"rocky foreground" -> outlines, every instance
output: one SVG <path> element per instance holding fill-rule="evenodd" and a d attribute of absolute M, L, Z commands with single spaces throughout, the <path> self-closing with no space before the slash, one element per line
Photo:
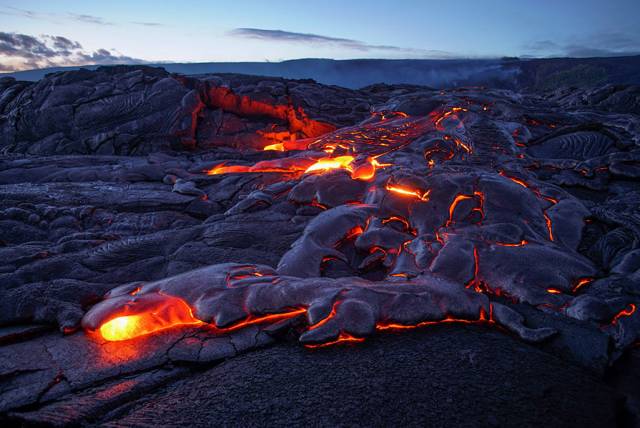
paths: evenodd
<path fill-rule="evenodd" d="M 408 85 L 373 85 L 356 91 L 312 82 L 237 75 L 177 76 L 149 67 L 107 67 L 53 74 L 35 83 L 0 79 L 0 411 L 6 424 L 143 426 L 158 425 L 261 425 L 265 424 L 491 426 L 630 426 L 637 422 L 640 317 L 640 87 L 614 86 L 532 93 L 476 88 L 440 90 Z"/>

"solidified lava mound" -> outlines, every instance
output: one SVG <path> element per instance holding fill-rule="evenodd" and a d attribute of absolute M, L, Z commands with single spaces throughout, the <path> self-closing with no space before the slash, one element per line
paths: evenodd
<path fill-rule="evenodd" d="M 60 424 L 95 420 L 150 389 L 184 376 L 189 369 L 171 364 L 215 362 L 276 341 L 298 340 L 308 348 L 320 348 L 438 324 L 468 324 L 515 337 L 567 361 L 600 374 L 638 341 L 640 292 L 640 127 L 638 87 L 608 87 L 538 94 L 476 88 L 441 90 L 405 85 L 377 85 L 357 90 L 323 86 L 314 82 L 232 75 L 185 77 L 146 67 L 108 67 L 53 74 L 34 84 L 0 79 L 0 193 L 0 323 L 0 359 L 6 387 L 0 391 L 0 410 L 19 420 Z M 82 399 L 89 403 L 84 410 L 72 410 Z M 50 331 L 55 324 L 65 335 Z"/>

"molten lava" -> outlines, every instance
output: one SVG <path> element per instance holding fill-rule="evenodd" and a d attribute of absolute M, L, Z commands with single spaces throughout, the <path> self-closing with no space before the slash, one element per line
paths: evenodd
<path fill-rule="evenodd" d="M 436 166 L 435 154 L 439 162 L 453 159 L 456 154 L 465 156 L 474 154 L 474 146 L 466 136 L 455 137 L 452 128 L 464 131 L 464 126 L 457 114 L 469 111 L 461 106 L 436 112 L 427 117 L 413 118 L 403 113 L 374 113 L 372 119 L 358 126 L 344 128 L 333 132 L 307 119 L 303 113 L 281 106 L 271 108 L 243 97 L 232 96 L 222 90 L 213 93 L 215 103 L 230 111 L 243 111 L 293 121 L 295 125 L 290 131 L 263 133 L 271 144 L 265 145 L 262 151 L 299 152 L 282 155 L 250 165 L 228 165 L 222 162 L 205 172 L 209 175 L 240 173 L 266 173 L 289 174 L 285 179 L 298 178 L 306 174 L 323 174 L 338 170 L 348 173 L 353 180 L 369 181 L 375 178 L 377 170 L 391 165 L 378 162 L 380 158 L 404 147 L 418 137 L 434 130 L 441 132 L 433 146 L 428 146 L 423 154 L 430 170 Z M 254 324 L 271 323 L 295 318 L 307 313 L 307 307 L 280 308 L 285 312 L 255 315 L 244 309 L 246 317 L 223 327 L 197 319 L 188 303 L 177 297 L 162 294 L 160 299 L 145 299 L 137 294 L 142 290 L 138 288 L 129 294 L 133 300 L 125 305 L 124 309 L 106 320 L 98 329 L 101 336 L 108 341 L 126 340 L 179 326 L 198 326 L 219 333 L 231 332 Z M 384 240 L 372 242 L 369 248 L 356 248 L 364 258 L 362 266 L 368 268 L 375 263 L 386 263 L 395 270 L 387 276 L 399 278 L 393 284 L 411 284 L 415 272 L 403 273 L 405 265 L 392 266 L 399 257 L 410 254 L 415 262 L 420 253 L 411 244 L 417 240 L 406 240 L 406 234 L 418 237 L 418 227 L 412 228 L 412 218 L 384 213 L 380 217 L 381 223 L 400 233 L 384 229 L 389 236 L 401 236 L 390 245 L 384 245 Z M 455 226 L 461 230 L 468 222 L 480 227 L 485 220 L 485 195 L 476 181 L 473 192 L 448 194 L 448 219 L 439 229 Z M 429 202 L 432 189 L 419 189 L 405 180 L 401 185 L 393 175 L 367 187 L 369 192 L 375 191 L 381 183 L 386 183 L 384 189 L 399 198 L 390 201 L 399 206 L 415 202 L 409 206 L 409 216 L 414 208 L 421 210 L 439 206 L 439 200 Z M 458 316 L 448 315 L 444 319 L 424 321 L 411 325 L 388 321 L 378 322 L 375 330 L 403 330 L 444 323 L 494 323 L 493 306 L 488 305 L 489 316 L 482 307 L 477 320 L 475 308 L 469 313 L 452 311 Z M 490 263 L 480 271 L 480 255 L 488 254 L 473 244 L 473 276 L 464 284 L 467 289 L 489 295 L 509 297 L 503 290 L 491 288 L 488 282 Z M 543 203 L 535 212 L 538 219 L 541 209 L 550 241 L 554 240 L 552 222 L 546 211 L 547 203 L 556 204 L 558 200 L 543 195 L 525 181 L 499 171 L 500 175 L 533 192 Z M 369 221 L 379 215 L 367 212 L 357 219 L 360 223 L 348 230 L 341 239 L 333 243 L 335 248 L 351 245 L 359 236 L 369 232 Z M 310 348 L 320 348 L 342 343 L 365 341 L 337 328 L 332 334 L 335 340 L 306 346 Z M 339 303 L 333 303 L 330 313 L 323 319 L 308 327 L 307 331 L 339 325 L 341 317 L 336 318 Z M 226 277 L 227 288 L 236 288 L 235 282 L 264 275 L 243 269 L 241 274 Z M 483 240 L 485 244 L 506 247 L 524 247 L 530 242 L 518 236 L 510 242 Z M 633 303 L 613 317 L 611 324 L 634 313 L 637 307 Z M 323 211 L 332 207 L 319 203 L 317 195 L 304 200 Z M 443 246 L 448 238 L 447 232 L 434 230 L 435 239 Z M 321 258 L 321 264 L 337 260 L 337 250 Z M 590 282 L 592 278 L 581 278 L 573 289 L 574 293 Z M 548 294 L 562 294 L 562 289 L 546 288 Z M 297 140 L 295 132 L 299 135 L 315 137 Z M 347 204 L 360 201 L 354 196 Z M 432 184 L 422 186 L 441 190 Z M 435 171 L 424 171 L 429 178 Z M 402 156 L 388 156 L 397 161 Z M 444 215 L 439 222 L 447 218 L 444 204 Z M 470 292 L 464 291 L 469 295 L 480 297 Z M 387 321 L 393 317 L 378 318 Z M 326 129 L 327 134 L 317 134 Z M 524 253 L 527 249 L 513 251 Z"/>
<path fill-rule="evenodd" d="M 350 165 L 353 161 L 355 157 L 347 155 L 333 158 L 322 158 L 305 170 L 305 173 L 309 173 L 315 171 L 325 171 L 333 169 L 351 169 Z"/>
<path fill-rule="evenodd" d="M 433 125 L 428 117 L 413 118 L 402 112 L 373 113 L 373 118 L 379 118 L 379 122 L 368 123 L 358 126 L 344 128 L 327 134 L 315 139 L 310 138 L 298 140 L 291 138 L 266 145 L 262 150 L 285 152 L 294 150 L 307 151 L 288 158 L 262 161 L 252 165 L 218 165 L 205 172 L 209 175 L 236 173 L 276 173 L 300 175 L 307 173 L 322 173 L 338 169 L 347 171 L 354 180 L 369 181 L 375 177 L 376 170 L 390 165 L 378 162 L 377 158 L 404 147 Z M 233 112 L 239 102 L 244 108 L 261 111 L 266 108 L 261 104 L 242 105 L 248 101 L 243 98 L 224 105 Z M 284 113 L 280 111 L 275 113 L 268 110 L 271 117 L 281 117 Z M 471 150 L 463 142 L 457 141 L 466 151 Z M 317 158 L 320 154 L 333 156 Z M 315 133 L 307 130 L 306 135 L 311 135 Z M 223 99 L 229 94 L 220 94 Z"/>
<path fill-rule="evenodd" d="M 354 156 L 348 155 L 334 157 L 323 157 L 315 159 L 310 157 L 305 157 L 289 158 L 281 160 L 272 160 L 259 162 L 254 165 L 249 166 L 245 165 L 230 165 L 220 164 L 206 171 L 207 175 L 216 175 L 234 173 L 280 173 L 291 174 L 324 173 L 333 170 L 343 170 L 349 172 L 352 179 L 367 181 L 374 177 L 376 169 L 388 166 L 388 164 L 381 164 L 374 158 L 369 157 L 359 162 Z"/>
<path fill-rule="evenodd" d="M 454 220 L 452 220 L 454 212 L 457 206 L 460 202 L 464 200 L 470 199 L 473 197 L 468 195 L 458 194 L 454 199 L 450 205 L 449 210 L 449 218 L 448 222 L 449 224 Z"/>
<path fill-rule="evenodd" d="M 287 312 L 270 314 L 259 316 L 250 315 L 242 321 L 226 327 L 218 327 L 212 324 L 208 324 L 194 317 L 192 310 L 184 300 L 173 296 L 163 295 L 164 300 L 161 306 L 151 308 L 138 313 L 127 315 L 117 315 L 100 326 L 98 330 L 101 336 L 108 341 L 121 341 L 135 338 L 179 326 L 203 326 L 222 333 L 238 330 L 254 324 L 272 323 L 292 318 L 306 313 L 306 308 L 295 308 Z"/>
<path fill-rule="evenodd" d="M 211 326 L 214 330 L 221 332 L 228 332 L 238 330 L 251 325 L 266 323 L 273 323 L 296 317 L 305 313 L 306 313 L 306 309 L 302 308 L 297 308 L 287 312 L 270 314 L 259 316 L 250 315 L 244 320 L 230 326 L 222 328 L 221 327 Z"/>
<path fill-rule="evenodd" d="M 357 342 L 363 342 L 366 340 L 363 338 L 356 337 L 344 332 L 341 332 L 338 338 L 332 341 L 327 342 L 318 344 L 308 344 L 304 346 L 311 349 L 321 348 L 331 346 L 342 343 Z"/>
<path fill-rule="evenodd" d="M 523 239 L 518 243 L 512 243 L 498 242 L 494 242 L 495 245 L 507 247 L 519 247 L 524 246 L 528 244 L 528 241 L 527 241 Z"/>
<path fill-rule="evenodd" d="M 637 308 L 635 304 L 631 303 L 627 306 L 627 307 L 615 315 L 611 322 L 611 325 L 615 325 L 620 319 L 624 317 L 628 317 L 635 313 L 636 309 Z"/>
<path fill-rule="evenodd" d="M 481 307 L 478 319 L 465 319 L 457 318 L 448 315 L 444 319 L 436 321 L 424 321 L 413 325 L 384 322 L 378 323 L 376 326 L 376 330 L 382 331 L 387 330 L 402 330 L 413 329 L 436 325 L 444 323 L 476 324 L 487 323 L 494 323 L 493 316 L 493 307 L 489 306 L 490 314 L 487 316 L 485 309 Z"/>
<path fill-rule="evenodd" d="M 385 188 L 389 191 L 400 195 L 413 197 L 425 202 L 429 200 L 429 195 L 431 191 L 430 189 L 425 191 L 405 187 L 391 184 L 387 184 Z"/>
<path fill-rule="evenodd" d="M 271 151 L 269 150 L 276 151 L 282 151 L 282 152 L 286 151 L 286 148 L 285 148 L 283 143 L 274 143 L 276 144 L 271 144 L 264 147 L 263 150 L 266 151 Z"/>
<path fill-rule="evenodd" d="M 99 329 L 100 334 L 105 340 L 112 341 L 119 341 L 126 340 L 182 325 L 188 325 L 195 326 L 203 324 L 203 322 L 195 318 L 189 305 L 183 300 L 179 298 L 171 296 L 163 296 L 164 298 L 159 305 L 140 313 L 126 314 L 127 306 L 124 312 L 118 315 L 101 325 Z"/>
<path fill-rule="evenodd" d="M 573 288 L 572 287 L 572 292 L 576 293 L 577 292 L 582 288 L 587 285 L 594 281 L 594 278 L 582 278 L 577 281 L 577 282 Z"/>
<path fill-rule="evenodd" d="M 552 225 L 552 222 L 550 218 L 546 212 L 543 212 L 543 214 L 545 221 L 550 241 L 554 241 L 554 237 Z"/>

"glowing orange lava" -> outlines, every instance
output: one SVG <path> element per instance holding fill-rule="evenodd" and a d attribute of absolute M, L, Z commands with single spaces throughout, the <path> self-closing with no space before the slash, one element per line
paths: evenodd
<path fill-rule="evenodd" d="M 273 323 L 295 317 L 306 313 L 306 308 L 298 308 L 287 312 L 270 314 L 259 316 L 255 316 L 251 315 L 244 320 L 227 327 L 218 327 L 212 326 L 213 329 L 222 332 L 228 332 L 237 330 L 254 324 Z"/>
<path fill-rule="evenodd" d="M 284 146 L 284 144 L 282 143 L 274 143 L 276 144 L 271 144 L 264 147 L 263 150 L 266 151 L 281 151 L 283 152 L 287 150 Z"/>
<path fill-rule="evenodd" d="M 429 200 L 429 195 L 431 191 L 430 189 L 425 191 L 395 185 L 387 184 L 386 187 L 387 190 L 397 194 L 414 197 L 426 202 Z"/>
<path fill-rule="evenodd" d="M 407 231 L 414 235 L 418 234 L 417 233 L 416 231 L 412 229 L 408 220 L 402 217 L 396 216 L 391 216 L 382 220 L 382 224 L 387 224 L 395 222 L 398 222 L 402 224 L 405 231 Z"/>
<path fill-rule="evenodd" d="M 321 348 L 330 346 L 342 343 L 357 342 L 363 342 L 366 340 L 363 338 L 356 337 L 344 332 L 341 332 L 338 338 L 335 340 L 328 342 L 317 344 L 308 344 L 304 346 L 311 349 Z"/>
<path fill-rule="evenodd" d="M 583 287 L 593 282 L 594 278 L 582 278 L 577 281 L 576 285 L 572 288 L 572 292 L 574 292 L 574 293 L 578 291 Z"/>
<path fill-rule="evenodd" d="M 163 295 L 158 304 L 141 312 L 134 313 L 127 307 L 119 314 L 102 324 L 98 330 L 101 336 L 108 341 L 121 341 L 135 338 L 179 326 L 204 326 L 218 332 L 228 332 L 237 330 L 251 325 L 265 323 L 272 323 L 296 317 L 307 312 L 305 308 L 295 308 L 287 312 L 270 314 L 259 316 L 250 315 L 246 319 L 227 327 L 218 327 L 212 324 L 208 324 L 194 317 L 192 310 L 186 302 L 178 297 Z"/>
<path fill-rule="evenodd" d="M 323 173 L 332 170 L 341 169 L 349 172 L 353 179 L 368 181 L 375 176 L 376 169 L 385 167 L 390 165 L 379 163 L 375 158 L 369 157 L 361 161 L 356 161 L 355 157 L 351 155 L 344 155 L 345 156 L 315 158 L 304 157 L 262 161 L 250 166 L 244 165 L 230 165 L 220 164 L 206 171 L 206 175 L 216 175 L 234 173 L 263 173 L 267 172 L 276 173 L 301 174 L 314 173 Z"/>
<path fill-rule="evenodd" d="M 305 170 L 305 173 L 308 173 L 316 171 L 323 172 L 328 170 L 337 169 L 344 169 L 352 172 L 351 162 L 352 163 L 355 157 L 348 155 L 344 156 L 340 156 L 333 158 L 322 158 L 312 165 Z"/>
<path fill-rule="evenodd" d="M 482 309 L 481 307 L 478 319 L 474 320 L 456 318 L 451 316 L 447 316 L 443 319 L 438 321 L 425 321 L 412 325 L 384 322 L 378 323 L 376 326 L 376 330 L 382 331 L 387 330 L 404 330 L 413 329 L 446 323 L 474 324 L 485 323 L 493 323 L 493 307 L 490 305 L 490 313 L 488 317 L 483 307 Z"/>
<path fill-rule="evenodd" d="M 336 316 L 338 303 L 334 303 L 332 307 L 332 309 L 328 316 L 324 318 L 318 322 L 312 325 L 307 329 L 309 330 L 313 330 L 318 328 L 330 321 L 330 320 Z"/>
<path fill-rule="evenodd" d="M 450 205 L 449 210 L 449 218 L 445 225 L 445 227 L 449 227 L 453 222 L 453 215 L 456 208 L 459 203 L 465 200 L 470 199 L 473 197 L 469 195 L 459 194 L 458 193 Z"/>
<path fill-rule="evenodd" d="M 528 241 L 527 241 L 523 239 L 518 243 L 512 243 L 498 242 L 494 242 L 495 245 L 507 247 L 519 247 L 524 246 L 528 244 Z"/>
<path fill-rule="evenodd" d="M 548 234 L 550 241 L 554 241 L 554 238 L 552 226 L 552 222 L 550 218 L 546 212 L 543 212 L 543 214 L 548 232 Z"/>
<path fill-rule="evenodd" d="M 465 286 L 467 288 L 473 288 L 477 293 L 482 293 L 489 290 L 488 286 L 479 277 L 479 256 L 478 252 L 477 247 L 474 246 L 473 252 L 474 262 L 474 272 L 473 276 L 470 281 L 469 280 Z"/>
<path fill-rule="evenodd" d="M 525 188 L 529 188 L 529 185 L 525 182 L 522 180 L 505 174 L 504 171 L 500 171 L 499 174 L 500 175 L 504 177 Z"/>
<path fill-rule="evenodd" d="M 442 124 L 443 121 L 451 116 L 455 117 L 457 112 L 467 112 L 468 109 L 460 107 L 452 107 L 451 109 L 440 114 L 436 114 L 434 118 L 434 122 L 436 129 L 441 131 L 445 129 Z"/>
<path fill-rule="evenodd" d="M 194 326 L 201 325 L 204 323 L 194 317 L 191 309 L 187 303 L 180 298 L 169 296 L 164 296 L 162 303 L 158 306 L 141 313 L 126 314 L 127 308 L 125 307 L 124 313 L 117 316 L 102 324 L 99 329 L 100 334 L 105 340 L 112 341 L 119 341 L 126 340 L 174 327 L 182 325 L 189 325 Z"/>
<path fill-rule="evenodd" d="M 620 318 L 624 317 L 628 317 L 635 313 L 636 309 L 636 305 L 632 303 L 630 303 L 627 307 L 614 316 L 614 317 L 611 322 L 611 325 L 616 325 Z"/>

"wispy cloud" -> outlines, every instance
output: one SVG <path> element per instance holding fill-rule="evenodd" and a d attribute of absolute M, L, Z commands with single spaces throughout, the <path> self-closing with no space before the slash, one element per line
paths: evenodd
<path fill-rule="evenodd" d="M 45 35 L 37 37 L 25 34 L 0 32 L 0 71 L 13 71 L 38 68 L 61 66 L 103 64 L 144 63 L 144 61 L 134 58 L 106 49 L 98 49 L 94 51 L 86 51 L 79 42 L 71 40 L 63 36 Z"/>
<path fill-rule="evenodd" d="M 353 39 L 334 37 L 310 33 L 303 33 L 280 30 L 249 28 L 237 28 L 227 33 L 232 36 L 275 42 L 304 43 L 309 44 L 338 46 L 346 49 L 367 52 L 375 51 L 380 52 L 394 52 L 399 54 L 437 58 L 447 58 L 455 56 L 452 53 L 440 50 L 435 50 L 407 48 L 389 45 L 380 45 L 372 44 Z"/>
<path fill-rule="evenodd" d="M 611 32 L 582 36 L 563 41 L 541 40 L 533 41 L 523 46 L 525 53 L 540 56 L 596 57 L 619 56 L 640 54 L 640 34 L 635 35 L 623 33 Z"/>
<path fill-rule="evenodd" d="M 43 20 L 55 22 L 56 14 L 50 13 L 46 13 L 33 11 L 10 6 L 0 6 L 0 14 L 4 15 L 21 17 L 36 20 Z"/>
<path fill-rule="evenodd" d="M 133 21 L 130 23 L 137 25 L 149 27 L 163 27 L 166 25 L 161 23 L 155 22 L 147 22 Z"/>
<path fill-rule="evenodd" d="M 86 24 L 105 26 L 115 25 L 115 24 L 104 19 L 104 18 L 92 15 L 75 13 L 69 12 L 65 14 L 34 11 L 11 6 L 0 6 L 0 14 L 4 15 L 15 16 L 36 20 L 48 21 L 57 23 L 67 21 L 73 21 Z"/>
<path fill-rule="evenodd" d="M 67 13 L 68 17 L 73 20 L 83 23 L 93 24 L 98 25 L 115 25 L 112 23 L 107 21 L 103 18 L 91 15 L 85 14 Z"/>

